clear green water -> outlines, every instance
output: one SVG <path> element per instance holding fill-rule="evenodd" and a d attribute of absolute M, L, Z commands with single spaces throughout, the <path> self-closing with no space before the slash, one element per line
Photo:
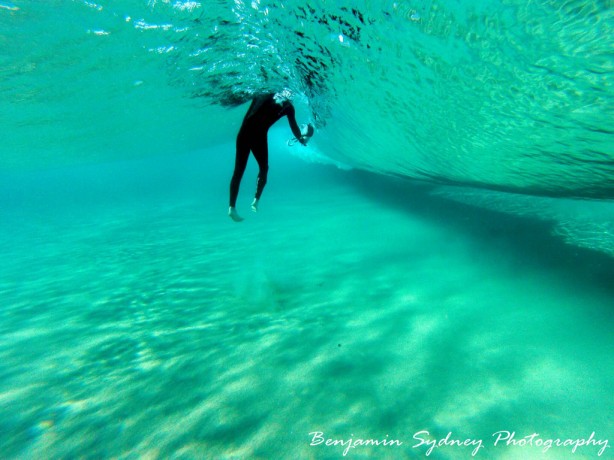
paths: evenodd
<path fill-rule="evenodd" d="M 142 0 L 103 2 L 81 1 L 3 1 L 0 11 L 0 89 L 4 130 L 1 165 L 14 167 L 157 154 L 172 154 L 226 141 L 235 134 L 237 117 L 219 107 L 248 100 L 254 93 L 286 87 L 296 92 L 301 107 L 321 128 L 318 145 L 326 155 L 351 164 L 380 172 L 529 193 L 609 198 L 613 197 L 614 151 L 612 35 L 614 27 L 614 9 L 610 1 L 496 1 L 442 2 L 430 0 L 369 2 L 255 2 Z"/>
<path fill-rule="evenodd" d="M 426 458 L 426 446 L 415 447 L 414 433 L 427 429 L 434 438 L 481 439 L 485 445 L 474 458 L 513 459 L 597 459 L 602 446 L 554 447 L 493 445 L 493 432 L 514 430 L 518 438 L 538 433 L 541 439 L 596 439 L 614 444 L 614 314 L 614 164 L 612 144 L 612 6 L 610 2 L 353 2 L 308 2 L 24 1 L 0 1 L 0 249 L 0 458 L 343 459 L 344 446 L 310 446 L 313 431 L 332 439 L 398 439 L 402 446 L 356 446 L 347 458 Z M 248 219 L 238 226 L 225 215 L 235 136 L 246 107 L 238 104 L 257 92 L 283 87 L 295 92 L 299 121 L 312 120 L 319 128 L 309 148 L 285 146 L 290 133 L 283 123 L 270 132 L 271 172 L 259 214 L 247 215 L 256 173 L 251 163 L 242 185 L 238 208 Z M 443 459 L 471 458 L 471 447 L 442 446 L 427 457 Z M 613 457 L 609 446 L 599 458 Z"/>

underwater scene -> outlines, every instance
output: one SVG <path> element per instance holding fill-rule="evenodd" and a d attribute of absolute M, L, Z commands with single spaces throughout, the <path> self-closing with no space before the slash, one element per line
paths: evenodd
<path fill-rule="evenodd" d="M 614 4 L 611 0 L 331 1 L 327 0 L 0 0 L 0 459 L 514 459 L 614 459 Z M 228 194 L 238 149 L 249 136 L 251 150 L 234 208 Z M 258 99 L 269 93 L 281 111 L 268 117 Z M 255 139 L 268 141 L 268 176 Z"/>

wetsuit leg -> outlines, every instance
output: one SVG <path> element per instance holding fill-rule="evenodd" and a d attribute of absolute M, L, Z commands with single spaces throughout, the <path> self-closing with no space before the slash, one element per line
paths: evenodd
<path fill-rule="evenodd" d="M 250 150 L 249 143 L 245 137 L 240 134 L 238 135 L 236 145 L 236 155 L 234 172 L 230 184 L 230 207 L 235 207 L 241 180 L 247 165 Z"/>
<path fill-rule="evenodd" d="M 259 199 L 267 182 L 268 168 L 268 149 L 266 133 L 264 136 L 259 136 L 252 141 L 252 152 L 257 161 L 259 168 L 255 198 Z"/>

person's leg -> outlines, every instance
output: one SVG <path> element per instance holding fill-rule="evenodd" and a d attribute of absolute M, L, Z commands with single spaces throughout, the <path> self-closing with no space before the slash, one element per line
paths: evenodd
<path fill-rule="evenodd" d="M 232 178 L 230 184 L 229 215 L 233 220 L 238 221 L 244 220 L 237 214 L 235 207 L 241 180 L 247 165 L 250 150 L 248 142 L 239 134 L 236 144 L 236 151 L 235 166 Z"/>
<path fill-rule="evenodd" d="M 256 139 L 252 146 L 252 152 L 257 161 L 259 168 L 255 197 L 252 206 L 252 211 L 257 212 L 258 208 L 258 203 L 267 182 L 268 170 L 268 150 L 267 139 L 266 134 Z"/>

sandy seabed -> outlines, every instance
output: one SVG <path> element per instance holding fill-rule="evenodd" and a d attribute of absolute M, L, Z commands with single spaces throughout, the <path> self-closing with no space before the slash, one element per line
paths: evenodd
<path fill-rule="evenodd" d="M 238 209 L 247 220 L 237 225 L 226 216 L 227 187 L 232 165 L 226 153 L 214 151 L 183 159 L 170 168 L 141 162 L 54 172 L 13 181 L 3 203 L 5 218 L 0 226 L 3 261 L 0 271 L 0 458 L 342 459 L 349 441 L 346 458 L 426 458 L 428 445 L 417 446 L 417 432 L 428 431 L 430 440 L 483 440 L 475 459 L 597 458 L 600 445 L 553 446 L 544 453 L 544 440 L 608 439 L 614 444 L 613 289 L 607 281 L 614 265 L 611 257 L 568 245 L 539 221 L 474 208 L 430 194 L 430 188 L 272 155 L 269 183 L 257 215 L 248 210 L 256 177 L 252 164 L 243 181 Z M 428 458 L 471 458 L 473 447 L 443 443 Z M 542 444 L 493 444 L 498 431 L 515 432 L 515 441 L 538 432 Z M 359 445 L 358 440 L 398 440 L 400 445 Z M 314 445 L 314 433 L 338 443 Z M 606 448 L 601 458 L 614 456 L 614 449 Z M 196 157 L 201 164 L 188 172 Z"/>

